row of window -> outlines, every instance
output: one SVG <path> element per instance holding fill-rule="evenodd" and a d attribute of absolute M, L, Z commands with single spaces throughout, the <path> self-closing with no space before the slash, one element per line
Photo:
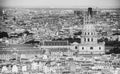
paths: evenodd
<path fill-rule="evenodd" d="M 86 21 L 83 23 L 87 24 L 92 23 L 90 24 L 95 24 L 97 22 L 90 22 Z M 84 19 L 87 20 L 89 19 Z"/>
<path fill-rule="evenodd" d="M 85 43 L 86 42 L 91 42 L 89 41 L 93 42 L 93 38 L 84 38 Z M 90 39 L 91 39 L 91 40 L 90 41 Z"/>
<path fill-rule="evenodd" d="M 95 48 L 91 47 L 89 48 L 92 50 Z M 78 49 L 77 45 L 76 47 L 75 45 L 75 49 Z M 82 47 L 82 50 L 84 50 L 84 47 Z M 99 47 L 99 50 L 101 50 L 101 47 Z"/>
<path fill-rule="evenodd" d="M 95 35 L 95 33 L 91 32 L 86 33 L 85 31 L 85 35 Z"/>
<path fill-rule="evenodd" d="M 55 45 L 53 46 L 59 46 L 63 45 L 64 46 L 69 44 L 67 43 L 54 43 L 50 42 L 52 43 L 44 43 L 44 45 L 48 46 L 52 45 L 51 46 Z"/>

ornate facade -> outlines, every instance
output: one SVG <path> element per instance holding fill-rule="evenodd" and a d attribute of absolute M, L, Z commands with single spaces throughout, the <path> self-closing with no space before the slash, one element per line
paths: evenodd
<path fill-rule="evenodd" d="M 82 33 L 81 44 L 79 44 L 79 48 L 78 46 L 79 52 L 81 54 L 104 54 L 105 52 L 105 43 L 104 42 L 100 43 L 98 43 L 98 34 L 96 30 L 96 21 L 94 21 L 94 18 L 92 16 L 92 9 L 90 9 L 92 8 L 88 9 L 88 16 L 85 16 L 84 21 L 83 30 L 82 28 Z"/>

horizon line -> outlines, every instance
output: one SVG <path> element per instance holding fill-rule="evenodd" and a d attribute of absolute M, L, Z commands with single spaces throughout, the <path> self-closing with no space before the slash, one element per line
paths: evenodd
<path fill-rule="evenodd" d="M 66 7 L 56 7 L 50 6 L 46 6 L 32 7 L 24 7 L 16 6 L 18 7 L 10 6 L 1 6 L 0 8 L 17 8 L 30 9 L 42 9 L 40 8 L 47 9 L 85 9 L 89 8 L 98 9 L 120 9 L 120 7 L 103 7 L 89 6 L 76 6 L 78 7 L 74 6 L 70 7 L 72 6 Z"/>

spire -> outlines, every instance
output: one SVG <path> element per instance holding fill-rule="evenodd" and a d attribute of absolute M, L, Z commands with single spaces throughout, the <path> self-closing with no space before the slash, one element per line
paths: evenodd
<path fill-rule="evenodd" d="M 84 20 L 84 24 L 91 23 L 92 22 L 93 12 L 91 7 L 89 8 L 88 9 L 87 16 L 85 13 Z"/>

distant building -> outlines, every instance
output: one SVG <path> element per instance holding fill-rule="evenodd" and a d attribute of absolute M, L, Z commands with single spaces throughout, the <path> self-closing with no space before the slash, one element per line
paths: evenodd
<path fill-rule="evenodd" d="M 4 9 L 0 8 L 0 16 L 4 15 L 3 14 L 3 10 Z"/>
<path fill-rule="evenodd" d="M 44 46 L 64 46 L 68 45 L 68 41 L 44 41 Z"/>
<path fill-rule="evenodd" d="M 77 16 L 79 16 L 83 14 L 82 11 L 76 11 L 75 9 L 74 14 Z"/>
<path fill-rule="evenodd" d="M 39 47 L 42 49 L 44 49 L 54 55 L 56 52 L 59 56 L 59 54 L 64 54 L 62 53 L 69 51 L 67 50 L 71 48 L 70 47 L 68 41 L 44 41 L 42 46 Z M 58 54 L 58 52 L 59 52 L 59 53 Z"/>
<path fill-rule="evenodd" d="M 85 15 L 84 22 L 84 23 L 82 31 L 81 43 L 79 44 L 80 43 L 75 43 L 74 41 L 74 43 L 70 45 L 69 46 L 68 41 L 44 41 L 43 46 L 41 46 L 41 48 L 46 49 L 50 51 L 61 52 L 59 51 L 64 52 L 63 50 L 67 51 L 65 50 L 69 49 L 76 50 L 79 50 L 79 54 L 105 54 L 105 45 L 104 41 L 103 43 L 98 43 L 98 35 L 96 31 L 96 26 L 95 28 L 96 20 L 95 22 L 92 18 L 92 9 L 90 8 L 88 8 L 88 13 L 86 17 Z"/>
<path fill-rule="evenodd" d="M 3 9 L 1 7 L 0 9 L 0 20 L 2 20 L 3 13 Z"/>
<path fill-rule="evenodd" d="M 66 40 L 54 41 L 43 41 L 43 43 L 41 43 L 39 47 L 32 46 L 30 45 L 26 45 L 22 44 L 22 45 L 16 43 L 20 40 L 10 40 L 9 42 L 13 44 L 8 46 L 10 47 L 6 47 L 4 51 L 2 52 L 0 53 L 2 53 L 0 57 L 12 58 L 9 55 L 13 54 L 11 53 L 15 51 L 16 51 L 17 54 L 22 55 L 26 55 L 24 56 L 29 57 L 37 55 L 39 56 L 39 55 L 44 53 L 44 50 L 48 52 L 48 54 L 59 55 L 63 55 L 68 53 L 72 55 L 72 52 L 77 51 L 77 54 L 86 54 L 84 55 L 89 54 L 89 55 L 96 54 L 105 54 L 105 45 L 104 41 L 103 43 L 98 43 L 98 33 L 96 31 L 96 22 L 92 16 L 93 15 L 92 10 L 91 8 L 88 9 L 88 13 L 85 15 L 83 29 L 82 27 L 81 43 L 74 42 L 73 44 L 68 44 L 70 43 Z M 32 35 L 26 36 L 26 34 L 23 35 L 23 40 L 25 40 L 25 42 L 30 40 L 33 39 Z M 16 48 L 16 50 L 13 50 L 13 48 Z M 10 53 L 7 57 L 6 53 L 7 54 Z M 18 51 L 20 52 L 17 52 Z"/>

